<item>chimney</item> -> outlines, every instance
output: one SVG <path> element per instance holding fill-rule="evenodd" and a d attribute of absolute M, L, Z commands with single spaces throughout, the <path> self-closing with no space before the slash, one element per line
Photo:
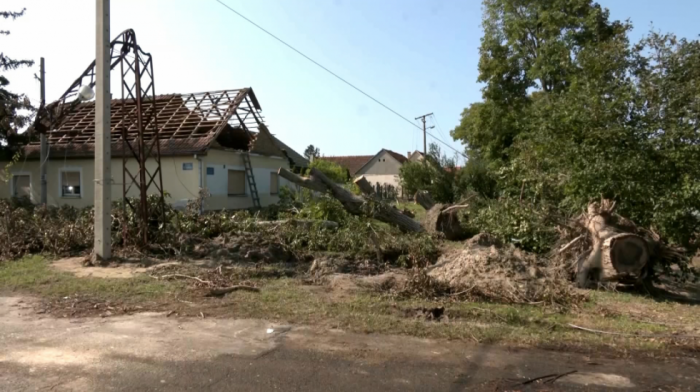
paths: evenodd
<path fill-rule="evenodd" d="M 409 152 L 408 150 L 406 157 L 409 158 L 411 154 L 410 150 Z"/>

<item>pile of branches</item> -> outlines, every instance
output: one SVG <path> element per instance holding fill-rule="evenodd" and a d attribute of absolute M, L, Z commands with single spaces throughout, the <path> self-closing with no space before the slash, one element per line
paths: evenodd
<path fill-rule="evenodd" d="M 129 258 L 135 256 L 163 257 L 212 258 L 238 260 L 283 262 L 305 259 L 308 254 L 323 252 L 341 252 L 346 258 L 409 266 L 434 262 L 438 255 L 437 241 L 425 233 L 405 233 L 395 227 L 379 224 L 371 219 L 347 213 L 337 200 L 329 196 L 324 196 L 302 203 L 284 203 L 262 211 L 221 211 L 201 214 L 201 205 L 205 198 L 204 193 L 182 212 L 166 206 L 164 223 L 149 226 L 149 244 L 139 244 L 132 241 L 138 238 L 136 216 L 116 201 L 112 208 L 112 234 L 113 254 L 117 257 Z M 81 209 L 70 207 L 38 207 L 25 200 L 0 200 L 0 260 L 13 260 L 28 254 L 47 254 L 53 256 L 75 256 L 89 253 L 94 244 L 93 211 L 92 207 Z M 157 197 L 149 197 L 148 203 L 152 203 L 156 212 Z M 334 218 L 334 222 L 315 217 Z"/>
<path fill-rule="evenodd" d="M 588 288 L 617 283 L 641 285 L 648 287 L 662 275 L 674 277 L 682 281 L 696 277 L 689 265 L 690 261 L 687 250 L 682 247 L 668 243 L 652 228 L 647 229 L 639 227 L 633 222 L 615 212 L 615 202 L 601 198 L 601 202 L 591 202 L 585 212 L 558 227 L 560 238 L 551 258 L 553 262 L 564 265 L 571 279 L 581 288 Z"/>

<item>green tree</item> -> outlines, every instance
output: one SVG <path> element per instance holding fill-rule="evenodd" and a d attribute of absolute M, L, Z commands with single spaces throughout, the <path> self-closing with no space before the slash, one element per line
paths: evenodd
<path fill-rule="evenodd" d="M 311 160 L 313 158 L 311 157 L 316 158 L 320 156 L 320 150 L 313 145 L 308 145 L 304 152 L 304 155 L 307 159 Z"/>
<path fill-rule="evenodd" d="M 33 65 L 33 61 L 29 60 L 18 60 L 8 57 L 4 52 L 0 52 L 0 148 L 3 154 L 7 157 L 17 150 L 18 146 L 24 145 L 28 139 L 28 135 L 18 133 L 29 122 L 34 109 L 26 95 L 14 93 L 8 90 L 9 80 L 6 76 L 7 72 L 25 66 L 29 66 Z M 18 12 L 0 11 L 0 20 L 15 19 L 24 15 L 25 10 Z M 7 30 L 0 30 L 0 35 L 8 35 L 11 33 Z"/>
<path fill-rule="evenodd" d="M 321 159 L 315 159 L 310 165 L 310 169 L 314 168 L 320 171 L 335 182 L 341 184 L 346 183 L 349 179 L 349 175 L 348 170 L 336 163 L 327 160 Z"/>
<path fill-rule="evenodd" d="M 529 130 L 528 110 L 538 92 L 557 93 L 567 90 L 571 84 L 571 77 L 579 71 L 577 56 L 583 49 L 625 34 L 629 26 L 621 23 L 608 21 L 608 11 L 589 0 L 483 0 L 484 12 L 483 19 L 484 35 L 481 40 L 478 81 L 486 84 L 482 91 L 484 101 L 473 104 L 462 113 L 462 122 L 451 133 L 454 138 L 463 141 L 469 149 L 477 151 L 487 164 L 497 166 L 512 156 L 510 149 L 518 135 Z"/>
<path fill-rule="evenodd" d="M 454 159 L 447 157 L 441 150 L 437 144 L 431 142 L 425 162 L 417 162 L 411 161 L 404 163 L 400 169 L 400 182 L 406 194 L 410 195 L 414 195 L 417 191 L 424 190 L 428 191 L 435 200 L 442 203 L 453 203 L 456 197 L 455 188 L 455 174 L 456 170 Z"/>
<path fill-rule="evenodd" d="M 505 215 L 522 208 L 575 214 L 588 202 L 601 196 L 617 200 L 619 212 L 643 226 L 653 225 L 673 241 L 688 245 L 700 228 L 700 223 L 694 213 L 700 210 L 700 133 L 697 126 L 700 110 L 697 88 L 700 83 L 700 43 L 653 32 L 634 46 L 627 39 L 632 24 L 608 20 L 608 11 L 588 0 L 556 0 L 548 1 L 484 0 L 484 35 L 480 49 L 479 80 L 484 83 L 483 102 L 473 104 L 463 112 L 460 125 L 452 131 L 453 138 L 464 141 L 469 156 L 478 158 L 470 170 L 461 175 L 458 183 L 476 184 L 475 174 L 495 180 L 495 191 L 476 191 L 487 197 L 498 197 L 511 207 L 501 209 Z M 513 213 L 512 217 L 502 220 L 512 225 L 530 224 L 526 215 Z M 547 248 L 539 239 L 537 249 Z"/>

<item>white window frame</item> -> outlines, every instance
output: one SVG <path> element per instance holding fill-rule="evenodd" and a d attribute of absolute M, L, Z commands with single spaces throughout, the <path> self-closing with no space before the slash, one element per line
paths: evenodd
<path fill-rule="evenodd" d="M 78 199 L 83 197 L 85 184 L 84 183 L 82 168 L 80 167 L 61 167 L 58 171 L 58 194 L 60 198 L 71 199 Z M 80 193 L 74 196 L 72 195 L 63 195 L 62 188 L 63 190 L 62 182 L 63 178 L 62 173 L 64 172 L 79 172 L 80 180 Z"/>
<path fill-rule="evenodd" d="M 17 176 L 29 176 L 30 189 L 30 193 L 29 197 L 32 202 L 33 200 L 33 188 L 32 177 L 31 172 L 21 171 L 17 172 L 13 172 L 11 173 L 10 184 L 10 192 L 11 198 L 17 197 L 15 195 L 15 184 L 14 177 Z"/>

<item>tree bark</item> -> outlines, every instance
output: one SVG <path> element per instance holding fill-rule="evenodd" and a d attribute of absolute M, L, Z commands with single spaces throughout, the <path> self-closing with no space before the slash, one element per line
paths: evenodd
<path fill-rule="evenodd" d="M 318 225 L 323 228 L 328 229 L 335 229 L 339 226 L 337 222 L 322 220 L 300 219 L 289 219 L 291 220 L 284 219 L 286 220 L 270 221 L 258 221 L 254 223 L 258 226 L 267 227 L 276 227 L 280 225 L 288 223 L 288 222 L 297 227 L 300 227 L 304 229 L 309 229 L 315 225 Z"/>
<path fill-rule="evenodd" d="M 415 202 L 423 207 L 426 211 L 430 210 L 433 206 L 437 205 L 433 199 L 427 191 L 419 191 L 415 194 L 414 198 Z"/>
<path fill-rule="evenodd" d="M 316 191 L 324 193 L 328 192 L 343 205 L 346 210 L 352 214 L 357 215 L 367 215 L 362 207 L 366 204 L 368 200 L 354 194 L 331 180 L 321 172 L 314 168 L 310 172 L 310 176 L 306 178 L 301 177 L 281 167 L 278 172 L 279 176 L 289 181 L 306 188 Z M 368 212 L 371 217 L 381 221 L 395 225 L 404 231 L 411 232 L 423 232 L 424 230 L 420 223 L 406 216 L 394 207 L 381 203 L 378 208 L 375 208 Z"/>
<path fill-rule="evenodd" d="M 621 227 L 614 224 L 615 218 L 612 213 L 616 203 L 604 199 L 600 204 L 596 203 L 589 204 L 586 216 L 586 227 L 591 237 L 593 244 L 593 249 L 589 257 L 581 266 L 577 272 L 577 282 L 580 287 L 589 287 L 591 283 L 610 282 L 614 281 L 618 282 L 635 283 L 646 277 L 646 268 L 650 261 L 651 257 L 650 247 L 654 245 L 647 239 L 635 233 L 625 232 L 625 229 L 631 229 L 635 226 L 627 223 Z"/>
<path fill-rule="evenodd" d="M 363 194 L 370 196 L 374 195 L 374 189 L 372 186 L 364 176 L 361 176 L 355 180 L 354 183 L 359 187 Z"/>

